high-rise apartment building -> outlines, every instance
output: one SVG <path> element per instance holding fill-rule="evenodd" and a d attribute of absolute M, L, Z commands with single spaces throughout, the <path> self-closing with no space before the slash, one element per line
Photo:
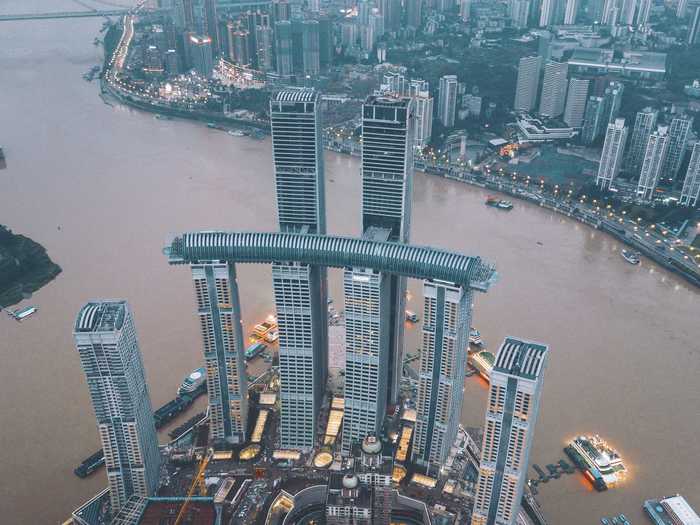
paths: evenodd
<path fill-rule="evenodd" d="M 540 404 L 544 372 L 548 360 L 549 348 L 541 344 L 507 337 L 498 351 L 491 374 L 479 475 L 472 518 L 472 525 L 515 525 L 527 477 L 528 461 Z"/>
<path fill-rule="evenodd" d="M 555 9 L 555 4 L 558 0 L 542 0 L 541 2 L 539 22 L 539 27 L 546 27 L 552 24 L 554 19 Z"/>
<path fill-rule="evenodd" d="M 521 111 L 530 112 L 535 108 L 542 64 L 542 58 L 538 56 L 522 57 L 519 62 L 514 108 L 517 111 Z"/>
<path fill-rule="evenodd" d="M 456 101 L 458 86 L 457 75 L 446 75 L 440 78 L 438 104 L 438 118 L 445 127 L 449 128 L 454 127 L 456 111 Z"/>
<path fill-rule="evenodd" d="M 319 36 L 319 22 L 316 20 L 304 20 L 303 25 L 302 47 L 303 59 L 303 72 L 305 76 L 314 77 L 320 73 L 320 59 Z"/>
<path fill-rule="evenodd" d="M 680 203 L 682 206 L 695 207 L 700 204 L 700 141 L 694 145 L 692 152 L 690 161 L 681 192 Z"/>
<path fill-rule="evenodd" d="M 656 126 L 659 111 L 653 110 L 650 106 L 637 113 L 634 126 L 630 140 L 630 144 L 626 160 L 627 169 L 631 172 L 637 172 L 641 167 L 649 138 Z"/>
<path fill-rule="evenodd" d="M 604 118 L 604 101 L 603 97 L 592 96 L 588 98 L 584 115 L 584 120 L 581 135 L 581 140 L 583 144 L 592 145 L 601 135 L 605 125 L 607 122 Z"/>
<path fill-rule="evenodd" d="M 286 20 L 281 20 L 276 22 L 274 27 L 276 66 L 276 71 L 279 76 L 287 77 L 293 74 L 292 48 L 292 25 L 290 21 Z"/>
<path fill-rule="evenodd" d="M 624 119 L 616 119 L 614 123 L 608 124 L 607 130 L 600 161 L 599 168 L 596 180 L 596 185 L 602 190 L 609 190 L 614 179 L 617 175 L 621 167 L 623 154 L 627 137 L 627 130 Z"/>
<path fill-rule="evenodd" d="M 588 79 L 570 78 L 564 114 L 564 122 L 574 128 L 581 128 L 583 124 L 584 116 L 589 89 L 589 85 L 590 81 Z"/>
<path fill-rule="evenodd" d="M 467 356 L 468 340 L 471 317 L 471 292 L 451 283 L 435 280 L 424 282 L 424 303 L 423 336 L 418 384 L 416 428 L 412 454 L 414 462 L 425 467 L 429 473 L 436 475 L 446 459 L 455 439 L 463 402 L 463 385 Z"/>
<path fill-rule="evenodd" d="M 542 116 L 553 118 L 559 117 L 564 112 L 567 89 L 567 78 L 568 64 L 564 62 L 548 61 L 545 65 L 544 72 L 542 92 L 540 101 L 539 112 Z"/>
<path fill-rule="evenodd" d="M 468 23 L 470 19 L 471 15 L 471 0 L 458 0 L 459 8 L 459 14 L 460 18 L 463 23 Z"/>
<path fill-rule="evenodd" d="M 344 271 L 345 327 L 346 332 L 345 391 L 345 408 L 342 436 L 342 451 L 346 454 L 350 453 L 354 445 L 370 434 L 377 434 L 381 431 L 387 404 L 387 385 L 389 374 L 390 334 L 386 325 L 389 310 L 393 307 L 390 286 L 390 276 L 370 269 L 352 268 Z M 386 240 L 386 230 L 377 231 L 380 237 L 384 231 L 384 239 L 373 234 L 371 227 L 364 237 L 376 240 Z"/>
<path fill-rule="evenodd" d="M 577 0 L 566 0 L 564 20 L 564 25 L 572 25 L 576 23 L 577 13 L 578 15 L 579 1 Z"/>
<path fill-rule="evenodd" d="M 508 14 L 513 27 L 517 29 L 527 29 L 531 6 L 530 0 L 510 0 L 508 8 L 509 8 Z"/>
<path fill-rule="evenodd" d="M 280 390 L 281 410 L 280 433 L 282 447 L 307 450 L 313 447 L 316 434 L 317 417 L 323 398 L 327 375 L 327 281 L 325 268 L 300 264 L 286 264 L 282 261 L 272 267 L 279 336 Z M 277 93 L 270 102 L 270 108 L 279 229 L 284 232 L 298 232 L 325 235 L 325 199 L 323 153 L 320 116 L 320 97 L 316 91 L 309 89 L 286 89 Z"/>
<path fill-rule="evenodd" d="M 191 34 L 189 38 L 189 43 L 190 55 L 192 59 L 192 67 L 202 78 L 211 78 L 213 70 L 212 43 L 211 37 L 204 35 L 199 35 Z"/>
<path fill-rule="evenodd" d="M 650 135 L 648 139 L 640 174 L 637 190 L 637 197 L 643 200 L 651 200 L 657 187 L 667 153 L 669 141 L 668 128 L 664 126 L 660 126 L 657 130 Z"/>
<path fill-rule="evenodd" d="M 619 23 L 623 25 L 630 26 L 634 25 L 634 17 L 636 10 L 637 4 L 639 0 L 620 0 L 620 6 Z"/>
<path fill-rule="evenodd" d="M 695 8 L 693 16 L 688 28 L 688 31 L 686 41 L 687 45 L 692 45 L 696 44 L 700 42 L 700 6 Z"/>
<path fill-rule="evenodd" d="M 422 0 L 406 0 L 405 6 L 406 12 L 406 25 L 415 29 L 419 29 L 422 24 Z"/>
<path fill-rule="evenodd" d="M 603 94 L 604 104 L 604 111 L 606 120 L 605 124 L 612 123 L 618 117 L 622 101 L 624 90 L 624 84 L 616 81 L 611 81 L 606 87 Z"/>
<path fill-rule="evenodd" d="M 154 494 L 159 484 L 160 456 L 151 403 L 131 310 L 125 300 L 89 302 L 80 309 L 75 322 L 73 336 L 87 382 L 96 418 L 101 445 L 104 452 L 112 512 L 116 513 L 131 496 L 147 497 Z"/>
<path fill-rule="evenodd" d="M 203 345 L 206 374 L 210 422 L 209 427 L 210 439 L 215 442 L 238 444 L 245 442 L 248 410 L 247 406 L 247 378 L 244 359 L 244 346 L 241 320 L 239 295 L 234 265 L 226 262 L 214 261 L 202 261 L 191 266 L 196 305 Z"/>
<path fill-rule="evenodd" d="M 681 19 L 685 18 L 687 14 L 688 0 L 678 0 L 677 4 L 676 5 L 676 17 L 680 19 Z"/>
<path fill-rule="evenodd" d="M 640 27 L 647 26 L 648 24 L 652 6 L 653 6 L 653 0 L 640 0 L 635 17 L 635 26 Z"/>
<path fill-rule="evenodd" d="M 372 95 L 363 104 L 362 133 L 362 231 L 373 237 L 384 234 L 389 242 L 407 243 L 409 239 L 413 186 L 413 156 L 415 137 L 415 102 L 409 97 L 389 97 Z M 386 277 L 382 276 L 373 282 L 375 287 L 383 286 L 383 281 L 388 280 L 389 299 L 381 310 L 380 331 L 371 335 L 378 338 L 388 334 L 388 357 L 389 369 L 385 377 L 379 377 L 379 381 L 387 391 L 386 399 L 393 404 L 397 400 L 399 383 L 402 376 L 404 315 L 405 303 L 406 278 L 394 275 Z M 347 391 L 345 420 L 352 417 L 348 410 Z M 365 270 L 359 268 L 359 275 L 365 275 Z M 350 373 L 346 369 L 346 383 Z"/>
<path fill-rule="evenodd" d="M 410 82 L 409 93 L 414 100 L 415 106 L 415 146 L 418 148 L 423 148 L 427 146 L 431 138 L 432 134 L 433 100 L 430 94 L 429 89 L 428 82 L 421 80 L 413 80 Z"/>
<path fill-rule="evenodd" d="M 692 129 L 693 117 L 677 117 L 672 120 L 669 129 L 669 142 L 667 154 L 662 169 L 662 177 L 668 181 L 675 180 L 685 155 L 686 147 L 690 130 Z"/>

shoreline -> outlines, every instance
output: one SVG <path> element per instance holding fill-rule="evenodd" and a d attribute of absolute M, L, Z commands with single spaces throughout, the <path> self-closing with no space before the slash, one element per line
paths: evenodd
<path fill-rule="evenodd" d="M 617 240 L 633 248 L 667 270 L 684 278 L 687 282 L 700 288 L 700 271 L 686 266 L 666 253 L 665 247 L 660 252 L 657 245 L 650 247 L 641 236 L 633 234 L 629 230 L 615 222 L 595 214 L 592 209 L 552 198 L 543 194 L 536 194 L 511 182 L 496 181 L 491 175 L 491 181 L 483 173 L 476 175 L 462 171 L 460 176 L 451 174 L 449 168 L 435 167 L 428 169 L 424 166 L 413 168 L 426 174 L 438 176 L 505 194 L 517 199 L 527 201 L 578 221 L 608 234 Z M 109 82 L 104 80 L 112 73 L 112 60 L 106 60 L 100 79 L 100 89 L 103 100 L 105 92 L 124 104 L 146 112 L 197 121 L 225 124 L 238 128 L 252 129 L 270 135 L 270 126 L 257 122 L 238 119 L 216 113 L 167 107 L 136 99 L 123 93 Z M 332 147 L 324 142 L 324 149 L 338 153 L 353 156 L 356 148 Z M 117 45 L 112 55 L 119 49 Z"/>

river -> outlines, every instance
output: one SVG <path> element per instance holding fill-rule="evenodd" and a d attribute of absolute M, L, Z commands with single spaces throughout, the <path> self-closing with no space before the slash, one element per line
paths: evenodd
<path fill-rule="evenodd" d="M 71 337 L 72 321 L 82 303 L 93 298 L 127 298 L 133 309 L 154 407 L 171 398 L 184 375 L 202 363 L 190 276 L 185 267 L 169 267 L 161 251 L 170 233 L 200 229 L 273 230 L 276 224 L 270 142 L 236 138 L 191 122 L 157 120 L 150 115 L 101 101 L 97 85 L 80 77 L 101 59 L 101 50 L 91 44 L 102 22 L 96 19 L 54 21 L 0 22 L 0 137 L 7 159 L 7 169 L 0 171 L 0 222 L 44 245 L 64 272 L 25 304 L 37 305 L 40 312 L 22 324 L 0 318 L 0 515 L 6 524 L 57 523 L 69 516 L 69 511 L 105 485 L 104 471 L 81 481 L 71 471 L 99 443 L 85 381 Z M 625 263 L 618 253 L 623 246 L 598 231 L 521 201 L 510 214 L 484 206 L 484 190 L 417 173 L 412 241 L 479 255 L 495 263 L 501 279 L 488 294 L 476 297 L 474 323 L 492 350 L 508 334 L 550 344 L 551 356 L 531 460 L 542 465 L 558 460 L 567 439 L 578 433 L 600 433 L 619 449 L 631 470 L 625 485 L 601 494 L 593 493 L 576 474 L 542 485 L 538 498 L 552 524 L 594 524 L 601 516 L 623 512 L 635 523 L 644 523 L 641 506 L 644 499 L 681 492 L 700 510 L 700 416 L 700 322 L 700 293 L 688 284 L 644 259 L 638 268 Z M 331 154 L 327 155 L 328 232 L 359 234 L 360 180 L 357 159 Z M 249 327 L 273 310 L 269 267 L 239 267 L 244 322 Z M 482 380 L 468 379 L 462 421 L 469 426 L 483 425 L 486 387 Z M 77 8 L 70 0 L 5 0 L 2 12 Z M 411 309 L 421 312 L 420 283 L 411 282 Z M 331 272 L 331 296 L 342 303 L 338 271 Z M 417 328 L 410 329 L 407 349 L 413 353 L 419 342 Z"/>

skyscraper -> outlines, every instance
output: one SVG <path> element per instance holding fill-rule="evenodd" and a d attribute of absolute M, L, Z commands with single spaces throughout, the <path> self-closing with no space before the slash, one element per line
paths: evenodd
<path fill-rule="evenodd" d="M 275 29 L 274 33 L 275 41 L 276 71 L 279 76 L 287 77 L 293 74 L 292 50 L 292 25 L 290 21 L 286 20 L 282 20 L 275 23 Z"/>
<path fill-rule="evenodd" d="M 327 281 L 325 268 L 300 264 L 285 264 L 273 264 L 272 272 L 279 331 L 279 343 L 281 418 L 280 429 L 282 448 L 309 450 L 314 446 L 317 419 L 324 393 L 327 375 Z M 287 89 L 279 92 L 271 99 L 270 106 L 278 217 L 281 232 L 300 232 L 321 235 L 325 234 L 325 198 L 323 154 L 320 115 L 320 96 L 312 89 Z"/>
<path fill-rule="evenodd" d="M 345 410 L 342 435 L 342 452 L 348 454 L 354 445 L 370 434 L 380 433 L 386 411 L 387 397 L 387 385 L 389 374 L 390 334 L 386 322 L 387 313 L 392 307 L 391 276 L 369 269 L 352 268 L 344 271 L 345 324 L 346 334 L 345 389 Z M 387 230 L 376 230 L 371 228 L 365 233 L 364 238 L 385 241 Z"/>
<path fill-rule="evenodd" d="M 693 117 L 679 117 L 672 120 L 669 130 L 669 141 L 667 153 L 662 170 L 662 177 L 669 181 L 675 180 L 685 155 L 686 147 L 689 133 L 692 128 Z"/>
<path fill-rule="evenodd" d="M 545 64 L 542 92 L 540 101 L 539 112 L 542 116 L 553 118 L 559 117 L 564 112 L 567 88 L 567 78 L 568 64 L 564 62 L 549 61 Z"/>
<path fill-rule="evenodd" d="M 668 148 L 669 139 L 668 128 L 664 126 L 661 126 L 649 136 L 645 152 L 636 194 L 639 199 L 646 200 L 651 200 L 656 189 Z"/>
<path fill-rule="evenodd" d="M 517 29 L 523 29 L 527 27 L 531 7 L 530 0 L 511 0 L 509 3 L 509 15 L 513 27 Z"/>
<path fill-rule="evenodd" d="M 606 87 L 603 94 L 605 123 L 612 123 L 617 118 L 621 106 L 624 89 L 624 84 L 616 81 L 611 81 Z"/>
<path fill-rule="evenodd" d="M 471 0 L 458 0 L 459 8 L 459 12 L 461 21 L 465 23 L 469 22 L 471 14 Z"/>
<path fill-rule="evenodd" d="M 515 111 L 524 111 L 529 112 L 533 110 L 536 102 L 542 63 L 541 57 L 537 56 L 522 57 L 519 62 L 514 107 Z"/>
<path fill-rule="evenodd" d="M 463 402 L 463 384 L 467 357 L 468 339 L 471 316 L 471 292 L 451 283 L 435 280 L 424 282 L 424 303 L 423 336 L 418 387 L 416 431 L 412 454 L 414 462 L 425 467 L 429 473 L 436 475 L 443 464 L 455 439 Z"/>
<path fill-rule="evenodd" d="M 552 24 L 554 16 L 555 6 L 555 2 L 558 0 L 542 0 L 541 4 L 539 22 L 539 27 L 546 27 Z"/>
<path fill-rule="evenodd" d="M 636 9 L 636 6 L 639 0 L 620 0 L 620 9 L 619 20 L 620 24 L 628 26 L 632 26 L 634 23 L 634 17 Z"/>
<path fill-rule="evenodd" d="M 607 122 L 604 118 L 604 100 L 602 97 L 590 96 L 588 100 L 586 107 L 581 135 L 581 140 L 583 144 L 592 145 L 600 136 L 604 127 Z"/>
<path fill-rule="evenodd" d="M 205 365 L 207 376 L 207 386 L 210 421 L 209 427 L 210 439 L 215 442 L 234 444 L 239 444 L 245 441 L 248 410 L 247 399 L 247 378 L 244 360 L 244 348 L 240 310 L 240 304 L 234 264 L 212 260 L 200 262 L 191 266 L 197 311 L 203 343 Z"/>
<path fill-rule="evenodd" d="M 192 65 L 194 70 L 203 78 L 211 78 L 213 70 L 212 43 L 211 37 L 204 35 L 197 35 L 191 34 L 189 40 L 190 55 L 192 58 Z"/>
<path fill-rule="evenodd" d="M 572 25 L 576 23 L 576 19 L 577 17 L 579 4 L 578 0 L 566 0 L 566 5 L 565 9 L 564 22 L 565 25 Z"/>
<path fill-rule="evenodd" d="M 684 206 L 694 207 L 698 206 L 700 197 L 700 141 L 693 146 L 691 158 L 683 185 L 680 200 L 680 204 Z"/>
<path fill-rule="evenodd" d="M 456 102 L 458 83 L 456 75 L 446 75 L 440 78 L 438 104 L 438 110 L 437 115 L 443 125 L 448 128 L 453 127 L 455 122 L 456 108 Z"/>
<path fill-rule="evenodd" d="M 626 161 L 627 169 L 631 172 L 635 172 L 639 170 L 644 160 L 644 156 L 649 137 L 655 128 L 658 116 L 658 112 L 650 107 L 647 107 L 637 113 L 635 120 L 635 124 L 633 129 Z"/>
<path fill-rule="evenodd" d="M 613 25 L 617 22 L 618 10 L 618 4 L 619 0 L 604 0 L 602 14 L 601 23 L 605 25 Z"/>
<path fill-rule="evenodd" d="M 80 309 L 75 322 L 73 336 L 87 382 L 96 418 L 100 440 L 104 453 L 112 512 L 116 513 L 132 495 L 146 497 L 154 494 L 159 484 L 160 458 L 151 402 L 131 311 L 125 300 L 89 302 Z"/>
<path fill-rule="evenodd" d="M 676 17 L 680 19 L 682 19 L 686 17 L 687 12 L 688 0 L 678 0 L 677 4 L 676 5 Z"/>
<path fill-rule="evenodd" d="M 428 145 L 432 135 L 433 99 L 430 94 L 429 89 L 428 82 L 420 80 L 412 80 L 410 84 L 410 96 L 415 100 L 415 111 L 416 117 L 415 130 L 415 146 L 418 148 L 423 148 Z"/>
<path fill-rule="evenodd" d="M 264 71 L 272 71 L 274 67 L 274 55 L 273 51 L 274 35 L 272 28 L 269 26 L 256 26 L 257 55 L 258 67 Z"/>
<path fill-rule="evenodd" d="M 614 123 L 608 124 L 605 140 L 602 152 L 596 181 L 596 185 L 602 190 L 609 190 L 614 179 L 617 175 L 620 169 L 622 163 L 622 159 L 627 137 L 627 129 L 625 126 L 625 119 L 616 119 Z"/>
<path fill-rule="evenodd" d="M 204 33 L 210 37 L 212 41 L 212 49 L 215 55 L 221 51 L 221 42 L 218 19 L 217 13 L 216 0 L 204 0 L 203 8 L 204 12 L 203 14 L 204 24 Z"/>
<path fill-rule="evenodd" d="M 570 78 L 564 116 L 564 122 L 570 126 L 576 128 L 581 128 L 583 124 L 584 115 L 589 88 L 589 79 Z"/>
<path fill-rule="evenodd" d="M 686 42 L 688 45 L 692 45 L 697 44 L 700 40 L 700 6 L 696 7 L 690 24 L 689 25 L 687 37 Z"/>
<path fill-rule="evenodd" d="M 393 98 L 370 96 L 363 105 L 362 135 L 362 228 L 364 233 L 371 227 L 388 230 L 388 238 L 390 242 L 407 243 L 409 239 L 413 186 L 413 160 L 415 125 L 415 110 L 413 101 L 409 98 Z M 389 278 L 391 301 L 388 312 L 383 312 L 381 330 L 389 334 L 389 377 L 386 385 L 388 402 L 396 402 L 398 394 L 398 384 L 402 375 L 404 313 L 406 278 L 393 275 Z"/>
<path fill-rule="evenodd" d="M 515 525 L 527 476 L 528 461 L 540 404 L 544 372 L 548 360 L 549 348 L 541 344 L 507 337 L 501 346 L 497 354 L 491 375 L 479 474 L 471 525 Z"/>
<path fill-rule="evenodd" d="M 640 27 L 648 25 L 649 18 L 651 10 L 653 4 L 653 0 L 640 0 L 640 2 L 636 13 L 635 20 L 635 26 Z"/>
<path fill-rule="evenodd" d="M 316 20 L 304 20 L 303 25 L 303 36 L 302 40 L 303 50 L 303 71 L 305 76 L 316 77 L 320 72 L 320 61 L 319 38 L 319 22 Z"/>
<path fill-rule="evenodd" d="M 406 5 L 406 22 L 408 26 L 417 29 L 421 28 L 422 22 L 422 0 L 406 0 L 405 7 Z"/>

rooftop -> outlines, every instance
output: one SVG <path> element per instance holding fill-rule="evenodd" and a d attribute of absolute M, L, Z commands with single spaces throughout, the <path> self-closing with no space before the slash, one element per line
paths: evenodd
<path fill-rule="evenodd" d="M 545 363 L 548 352 L 548 347 L 538 343 L 526 341 L 510 337 L 506 337 L 496 356 L 496 361 L 493 370 L 529 379 L 536 379 L 542 371 Z"/>
<path fill-rule="evenodd" d="M 316 100 L 317 94 L 314 89 L 306 88 L 286 88 L 278 92 L 274 95 L 273 100 L 280 102 L 313 102 Z"/>
<path fill-rule="evenodd" d="M 667 55 L 662 53 L 643 51 L 628 51 L 623 53 L 621 57 L 615 57 L 613 49 L 591 48 L 574 48 L 571 58 L 568 61 L 569 64 L 587 66 L 604 66 L 616 69 L 622 69 L 662 73 L 666 73 L 666 63 Z"/>
<path fill-rule="evenodd" d="M 123 324 L 127 308 L 127 303 L 123 300 L 90 302 L 83 306 L 79 312 L 75 324 L 75 332 L 111 332 L 120 330 Z"/>

